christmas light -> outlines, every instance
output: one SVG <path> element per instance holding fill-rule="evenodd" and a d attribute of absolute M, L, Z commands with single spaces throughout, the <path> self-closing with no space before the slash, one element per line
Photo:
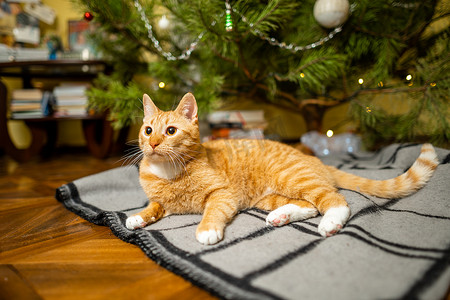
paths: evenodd
<path fill-rule="evenodd" d="M 361 78 L 360 79 L 359 77 L 358 82 L 361 86 L 364 82 L 365 81 Z"/>
<path fill-rule="evenodd" d="M 412 75 L 410 74 L 409 73 L 406 77 L 406 80 L 410 81 L 412 79 Z"/>
<path fill-rule="evenodd" d="M 88 60 L 89 60 L 90 52 L 89 54 L 89 50 L 90 49 L 86 48 L 82 50 L 81 55 L 81 59 L 85 61 Z"/>
<path fill-rule="evenodd" d="M 159 41 L 155 37 L 153 34 L 152 26 L 146 15 L 144 10 L 138 0 L 134 0 L 134 5 L 140 14 L 141 19 L 145 24 L 145 28 L 147 29 L 148 37 L 152 42 L 157 51 L 168 60 L 172 61 L 177 60 L 184 60 L 189 58 L 191 54 L 195 49 L 197 47 L 198 43 L 203 36 L 205 32 L 200 33 L 195 41 L 191 43 L 188 49 L 184 50 L 182 54 L 176 57 L 170 52 L 165 52 L 162 48 Z M 215 20 L 211 25 L 215 25 Z"/>
<path fill-rule="evenodd" d="M 158 86 L 160 86 L 158 87 L 162 89 L 165 88 L 165 83 L 161 81 L 162 82 L 159 82 Z"/>
<path fill-rule="evenodd" d="M 228 31 L 229 32 L 233 30 L 233 22 L 231 16 L 231 5 L 230 5 L 228 0 L 227 0 L 225 4 L 226 8 L 226 12 L 225 27 L 226 31 Z"/>
<path fill-rule="evenodd" d="M 335 133 L 331 130 L 328 130 L 326 133 L 327 137 L 332 137 L 334 134 Z"/>
<path fill-rule="evenodd" d="M 168 19 L 164 14 L 159 21 L 158 24 L 158 25 L 160 29 L 167 29 L 169 27 L 169 23 L 170 23 Z"/>

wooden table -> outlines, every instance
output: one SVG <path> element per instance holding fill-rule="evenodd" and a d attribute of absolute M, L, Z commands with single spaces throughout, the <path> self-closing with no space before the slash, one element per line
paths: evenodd
<path fill-rule="evenodd" d="M 83 130 L 87 146 L 93 156 L 99 158 L 104 158 L 109 154 L 113 144 L 113 136 L 114 132 L 110 124 L 103 115 L 86 116 L 56 117 L 51 116 L 42 118 L 37 118 L 23 119 L 24 123 L 29 127 L 32 137 L 32 141 L 29 147 L 25 149 L 18 149 L 12 141 L 7 128 L 8 119 L 7 114 L 8 109 L 7 104 L 7 87 L 0 79 L 0 150 L 2 149 L 9 155 L 18 161 L 26 161 L 39 153 L 51 153 L 56 142 L 57 130 L 57 123 L 66 120 L 81 120 L 83 126 Z M 29 61 L 0 63 L 0 77 L 17 77 L 22 79 L 23 89 L 32 88 L 32 79 L 37 78 L 50 78 L 58 81 L 73 80 L 90 81 L 96 77 L 100 72 L 109 73 L 111 68 L 104 61 L 98 60 L 90 60 L 86 61 L 76 60 L 47 60 L 45 61 Z M 122 141 L 127 132 L 126 129 L 121 132 Z"/>

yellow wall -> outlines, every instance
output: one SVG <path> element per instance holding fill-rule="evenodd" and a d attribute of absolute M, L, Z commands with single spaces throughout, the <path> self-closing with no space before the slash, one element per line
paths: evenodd
<path fill-rule="evenodd" d="M 75 5 L 69 0 L 42 0 L 42 4 L 43 3 L 51 7 L 55 10 L 56 15 L 56 19 L 54 25 L 47 25 L 41 22 L 41 28 L 44 33 L 54 33 L 61 37 L 63 44 L 64 48 L 68 48 L 68 20 L 79 20 L 83 19 L 83 12 L 79 7 Z"/>
<path fill-rule="evenodd" d="M 54 24 L 50 26 L 43 24 L 41 28 L 44 34 L 54 33 L 61 38 L 64 49 L 68 49 L 68 38 L 69 34 L 68 29 L 68 20 L 79 20 L 83 19 L 83 11 L 70 0 L 42 0 L 43 3 L 53 8 L 57 16 Z M 59 122 L 58 126 L 58 144 L 69 145 L 84 145 L 85 141 L 82 132 L 81 121 L 65 121 L 63 122 Z"/>
<path fill-rule="evenodd" d="M 41 22 L 41 35 L 50 34 L 55 34 L 60 37 L 61 37 L 64 49 L 68 49 L 68 20 L 79 20 L 83 18 L 83 11 L 78 8 L 69 0 L 42 0 L 43 3 L 55 9 L 56 17 L 54 24 L 50 25 Z M 85 141 L 83 137 L 80 121 L 65 121 L 58 123 L 58 144 L 65 145 L 71 145 L 75 146 L 84 145 Z M 27 127 L 20 121 L 10 121 L 8 127 L 11 137 L 16 146 L 20 148 L 25 148 L 31 141 L 31 136 Z M 8 88 L 9 99 L 13 89 L 17 89 L 22 87 L 20 79 L 14 79 L 6 78 L 5 82 Z M 33 84 L 39 85 L 45 82 L 44 84 L 52 84 L 51 82 L 39 81 L 33 81 Z"/>

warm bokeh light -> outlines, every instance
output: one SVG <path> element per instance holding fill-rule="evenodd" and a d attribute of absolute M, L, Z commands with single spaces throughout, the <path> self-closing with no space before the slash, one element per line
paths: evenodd
<path fill-rule="evenodd" d="M 332 137 L 334 134 L 334 132 L 332 130 L 328 130 L 326 133 L 326 134 L 328 137 Z"/>

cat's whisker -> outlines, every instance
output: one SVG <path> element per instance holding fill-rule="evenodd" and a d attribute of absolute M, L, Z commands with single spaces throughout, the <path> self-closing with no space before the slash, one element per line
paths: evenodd
<path fill-rule="evenodd" d="M 173 157 L 172 156 L 169 152 L 166 152 L 167 157 L 168 157 L 171 164 L 174 168 L 175 170 L 177 167 L 177 166 L 175 162 Z"/>
<path fill-rule="evenodd" d="M 122 166 L 127 165 L 134 165 L 142 159 L 143 155 L 144 155 L 142 151 L 139 147 L 136 147 L 125 151 L 128 152 L 129 152 L 116 162 L 121 162 L 122 160 Z"/>
<path fill-rule="evenodd" d="M 186 153 L 187 152 L 182 152 L 178 150 L 174 149 L 171 149 L 171 151 L 183 157 L 184 156 L 193 160 L 194 160 L 198 159 L 194 156 L 192 156 Z M 191 152 L 193 151 L 189 150 L 187 151 Z M 197 153 L 201 153 L 200 151 Z"/>
<path fill-rule="evenodd" d="M 132 139 L 134 140 L 130 140 L 125 143 L 126 145 L 137 146 L 139 145 L 139 139 Z"/>
<path fill-rule="evenodd" d="M 125 150 L 126 153 L 130 153 L 139 152 L 143 151 L 138 147 L 140 146 L 134 145 L 128 149 Z"/>
<path fill-rule="evenodd" d="M 179 166 L 184 168 L 186 172 L 187 172 L 185 163 L 173 149 L 168 149 L 168 155 L 172 158 L 177 162 Z M 173 154 L 173 158 L 172 156 Z M 175 166 L 176 168 L 176 165 Z"/>
<path fill-rule="evenodd" d="M 178 166 L 183 168 L 185 173 L 185 177 L 188 181 L 188 184 L 191 185 L 192 183 L 190 175 L 187 170 L 185 162 L 180 158 L 179 158 L 177 154 L 172 151 L 172 149 L 168 149 L 167 154 L 170 158 L 174 166 L 174 168 L 178 168 Z"/>
<path fill-rule="evenodd" d="M 168 152 L 169 153 L 173 155 L 174 155 L 175 159 L 181 167 L 183 167 L 188 180 L 189 180 L 189 184 L 191 184 L 191 178 L 189 172 L 187 171 L 186 164 L 185 160 L 182 159 L 179 154 L 178 154 L 173 150 L 175 149 L 169 149 Z"/>
<path fill-rule="evenodd" d="M 134 156 L 138 153 L 132 153 L 134 154 L 130 154 L 122 156 L 121 158 L 116 161 L 116 163 L 122 162 L 122 166 L 129 163 L 126 163 L 133 158 L 134 158 Z"/>
<path fill-rule="evenodd" d="M 127 149 L 124 151 L 126 153 L 125 156 L 133 155 L 134 154 L 142 151 L 139 147 L 135 146 L 131 147 L 133 148 Z"/>
<path fill-rule="evenodd" d="M 144 112 L 143 107 L 142 109 L 143 105 L 142 106 L 143 102 L 139 97 L 138 99 L 141 104 L 139 107 L 135 102 L 135 106 L 141 111 Z"/>
<path fill-rule="evenodd" d="M 144 156 L 144 153 L 142 152 L 140 153 L 138 153 L 138 154 L 134 159 L 132 162 L 132 165 L 136 165 L 141 161 Z"/>

